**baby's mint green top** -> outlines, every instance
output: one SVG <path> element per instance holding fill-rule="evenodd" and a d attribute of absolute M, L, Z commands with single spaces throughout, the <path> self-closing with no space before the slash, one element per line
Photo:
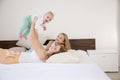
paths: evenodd
<path fill-rule="evenodd" d="M 25 16 L 22 22 L 20 29 L 20 33 L 21 33 L 26 36 L 29 34 L 32 22 L 32 16 L 30 15 L 26 16 Z"/>

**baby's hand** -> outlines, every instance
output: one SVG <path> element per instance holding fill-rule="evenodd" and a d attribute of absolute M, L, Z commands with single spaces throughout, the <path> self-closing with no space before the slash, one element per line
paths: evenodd
<path fill-rule="evenodd" d="M 44 26 L 43 25 L 43 30 L 46 31 L 48 29 Z"/>
<path fill-rule="evenodd" d="M 46 26 L 42 26 L 43 30 L 46 31 L 47 30 Z"/>

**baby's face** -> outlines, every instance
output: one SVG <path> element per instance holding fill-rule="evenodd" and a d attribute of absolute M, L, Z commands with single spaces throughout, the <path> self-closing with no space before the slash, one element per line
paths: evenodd
<path fill-rule="evenodd" d="M 49 13 L 45 14 L 45 15 L 43 19 L 44 24 L 48 23 L 53 19 L 53 15 Z"/>

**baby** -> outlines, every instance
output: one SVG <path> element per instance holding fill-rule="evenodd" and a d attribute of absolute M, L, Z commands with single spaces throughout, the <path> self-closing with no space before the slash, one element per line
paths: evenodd
<path fill-rule="evenodd" d="M 29 34 L 32 22 L 35 17 L 37 20 L 35 27 L 36 29 L 40 27 L 41 26 L 45 32 L 46 28 L 45 24 L 50 22 L 50 20 L 51 22 L 54 17 L 54 14 L 50 11 L 49 11 L 47 12 L 42 16 L 36 15 L 29 15 L 24 17 L 20 30 L 19 38 L 23 38 L 27 39 L 27 35 Z"/>

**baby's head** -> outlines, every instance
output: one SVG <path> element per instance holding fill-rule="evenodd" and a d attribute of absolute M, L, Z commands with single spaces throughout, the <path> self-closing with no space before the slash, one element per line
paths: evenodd
<path fill-rule="evenodd" d="M 55 17 L 54 16 L 53 12 L 49 11 L 48 12 L 44 14 L 43 19 L 43 23 L 45 24 L 51 22 L 49 21 L 53 21 L 51 20 Z"/>

